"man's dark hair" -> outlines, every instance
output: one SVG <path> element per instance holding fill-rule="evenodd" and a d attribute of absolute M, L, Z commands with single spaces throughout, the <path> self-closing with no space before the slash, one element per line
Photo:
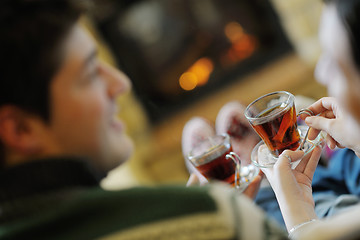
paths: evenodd
<path fill-rule="evenodd" d="M 353 58 L 357 68 L 360 72 L 360 0 L 323 0 L 328 4 L 335 4 L 339 17 L 341 21 L 344 25 L 348 34 L 350 42 L 351 48 L 351 53 L 353 54 Z"/>
<path fill-rule="evenodd" d="M 84 0 L 0 0 L 0 107 L 7 105 L 15 106 L 31 114 L 35 114 L 48 122 L 50 117 L 49 89 L 50 81 L 56 73 L 59 68 L 62 61 L 62 51 L 61 50 L 63 41 L 70 30 L 75 24 L 84 8 Z M 0 165 L 3 158 L 4 150 L 0 141 Z"/>

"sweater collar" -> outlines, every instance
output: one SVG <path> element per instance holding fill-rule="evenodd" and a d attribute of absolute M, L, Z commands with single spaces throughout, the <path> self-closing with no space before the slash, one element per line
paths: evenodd
<path fill-rule="evenodd" d="M 40 194 L 53 191 L 77 187 L 83 187 L 98 186 L 102 176 L 91 168 L 85 159 L 75 158 L 51 158 L 47 159 L 37 160 L 5 169 L 0 171 L 0 202 L 7 201 L 29 196 L 36 194 Z"/>

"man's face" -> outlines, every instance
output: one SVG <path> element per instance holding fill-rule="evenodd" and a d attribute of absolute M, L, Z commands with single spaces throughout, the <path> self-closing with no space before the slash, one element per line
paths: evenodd
<path fill-rule="evenodd" d="M 360 113 L 358 104 L 360 103 L 360 96 L 359 92 L 360 86 L 360 74 L 354 63 L 351 51 L 350 43 L 348 34 L 344 26 L 339 17 L 334 4 L 325 6 L 322 16 L 319 33 L 320 42 L 322 47 L 322 55 L 318 62 L 315 73 L 317 80 L 327 86 L 329 95 L 335 97 L 339 102 L 343 109 L 360 121 Z"/>
<path fill-rule="evenodd" d="M 130 88 L 130 84 L 128 78 L 122 73 L 100 61 L 97 57 L 95 45 L 93 41 L 87 33 L 77 24 L 65 41 L 65 58 L 61 67 L 50 85 L 51 101 L 50 111 L 51 115 L 48 131 L 52 137 L 55 147 L 60 154 L 65 155 L 87 157 L 92 161 L 96 167 L 103 171 L 107 171 L 115 167 L 128 158 L 132 152 L 132 143 L 125 134 L 123 125 L 116 117 L 119 111 L 115 98 L 122 94 Z"/>

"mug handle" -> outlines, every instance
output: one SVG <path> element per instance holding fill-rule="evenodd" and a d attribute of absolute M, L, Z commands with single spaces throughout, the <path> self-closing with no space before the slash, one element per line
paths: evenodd
<path fill-rule="evenodd" d="M 314 116 L 315 114 L 309 109 L 301 109 L 297 115 L 298 116 L 302 115 L 300 114 L 305 114 L 309 116 Z M 309 127 L 302 142 L 301 141 L 299 149 L 302 150 L 303 150 L 305 143 L 307 140 L 308 135 L 310 131 L 310 127 Z"/>
<path fill-rule="evenodd" d="M 232 159 L 236 165 L 235 172 L 235 187 L 238 188 L 240 187 L 240 181 L 241 165 L 241 161 L 239 156 L 234 152 L 230 152 L 230 153 L 226 155 L 226 159 Z"/>

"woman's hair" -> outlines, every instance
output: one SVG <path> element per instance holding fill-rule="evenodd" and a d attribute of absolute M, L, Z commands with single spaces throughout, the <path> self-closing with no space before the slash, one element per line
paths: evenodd
<path fill-rule="evenodd" d="M 328 4 L 335 4 L 336 9 L 340 19 L 344 26 L 348 34 L 349 40 L 350 40 L 351 50 L 356 67 L 360 70 L 360 0 L 323 0 Z"/>

